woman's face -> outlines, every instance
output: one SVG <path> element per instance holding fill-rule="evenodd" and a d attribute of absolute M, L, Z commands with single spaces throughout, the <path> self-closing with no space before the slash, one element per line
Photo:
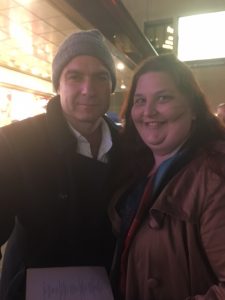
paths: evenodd
<path fill-rule="evenodd" d="M 188 100 L 177 88 L 173 80 L 167 72 L 161 72 L 151 71 L 140 76 L 135 90 L 131 115 L 136 128 L 144 142 L 152 151 L 156 155 L 167 155 L 171 153 L 183 143 L 189 135 L 193 120 L 195 117 L 190 107 Z"/>

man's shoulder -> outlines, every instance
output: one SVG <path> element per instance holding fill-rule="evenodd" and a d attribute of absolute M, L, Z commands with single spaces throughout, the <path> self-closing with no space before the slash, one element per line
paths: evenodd
<path fill-rule="evenodd" d="M 9 141 L 13 141 L 17 142 L 21 141 L 21 142 L 26 140 L 27 141 L 32 137 L 37 137 L 38 132 L 42 132 L 43 134 L 46 124 L 46 118 L 45 114 L 41 114 L 36 116 L 32 117 L 19 121 L 17 121 L 11 124 L 4 126 L 0 128 L 0 137 L 3 138 L 7 139 Z"/>
<path fill-rule="evenodd" d="M 42 114 L 41 114 L 24 119 L 23 120 L 15 121 L 12 123 L 8 125 L 1 127 L 1 130 L 4 131 L 18 131 L 23 129 L 23 128 L 27 129 L 30 126 L 37 124 L 41 124 L 44 120 L 46 118 L 46 114 L 44 113 Z"/>

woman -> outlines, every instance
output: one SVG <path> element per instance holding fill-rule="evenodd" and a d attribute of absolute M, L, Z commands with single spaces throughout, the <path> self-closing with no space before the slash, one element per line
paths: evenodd
<path fill-rule="evenodd" d="M 118 236 L 118 240 L 114 263 L 112 270 L 112 280 L 114 287 L 116 299 L 137 300 L 204 300 L 225 299 L 225 130 L 207 106 L 205 97 L 198 85 L 190 69 L 173 55 L 161 55 L 147 60 L 139 67 L 134 76 L 125 109 L 124 152 L 118 176 L 118 189 L 113 199 L 110 214 L 114 230 Z"/>

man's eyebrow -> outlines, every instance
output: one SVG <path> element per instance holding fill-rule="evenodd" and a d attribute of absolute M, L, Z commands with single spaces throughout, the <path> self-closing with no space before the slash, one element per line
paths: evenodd
<path fill-rule="evenodd" d="M 93 74 L 102 75 L 109 75 L 110 74 L 108 70 L 99 70 L 94 72 L 93 73 Z"/>
<path fill-rule="evenodd" d="M 82 72 L 78 70 L 74 69 L 70 69 L 65 72 L 66 75 L 75 74 L 82 74 Z"/>
<path fill-rule="evenodd" d="M 107 70 L 97 70 L 90 74 L 91 76 L 100 75 L 110 75 L 109 71 Z M 70 69 L 66 71 L 65 74 L 66 75 L 75 74 L 80 75 L 85 74 L 81 71 L 76 69 Z"/>

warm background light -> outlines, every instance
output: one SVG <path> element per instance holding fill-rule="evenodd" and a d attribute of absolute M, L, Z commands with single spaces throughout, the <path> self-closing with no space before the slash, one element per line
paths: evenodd
<path fill-rule="evenodd" d="M 225 11 L 220 12 L 212 13 L 183 17 L 179 18 L 178 25 L 178 58 L 184 61 L 199 60 L 207 59 L 224 58 L 225 56 Z"/>

